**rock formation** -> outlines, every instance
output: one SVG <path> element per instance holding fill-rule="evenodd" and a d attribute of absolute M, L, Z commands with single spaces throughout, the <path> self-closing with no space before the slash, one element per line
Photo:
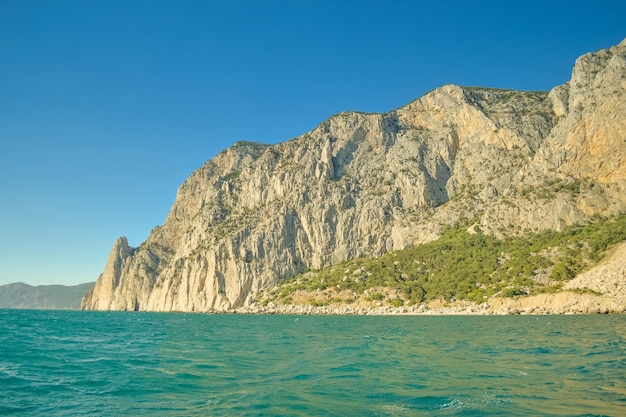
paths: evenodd
<path fill-rule="evenodd" d="M 385 114 L 343 113 L 333 116 L 305 135 L 273 146 L 239 141 L 196 170 L 180 187 L 165 224 L 155 228 L 140 247 L 131 249 L 122 237 L 114 245 L 103 274 L 82 302 L 82 309 L 178 311 L 230 310 L 250 304 L 260 289 L 308 269 L 316 269 L 355 257 L 370 257 L 435 239 L 446 226 L 465 218 L 478 218 L 481 229 L 498 236 L 558 228 L 587 221 L 593 215 L 612 215 L 626 210 L 626 40 L 612 48 L 584 55 L 576 61 L 570 81 L 547 92 L 527 92 L 449 85 L 438 88 L 405 106 Z"/>

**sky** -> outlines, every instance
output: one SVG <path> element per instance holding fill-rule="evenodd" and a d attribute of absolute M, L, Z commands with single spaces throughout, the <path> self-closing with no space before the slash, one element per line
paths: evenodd
<path fill-rule="evenodd" d="M 114 240 L 125 235 L 132 246 L 139 246 L 155 226 L 163 224 L 181 183 L 198 167 L 240 139 L 273 144 L 299 136 L 340 111 L 386 112 L 404 105 L 435 88 L 446 84 L 546 91 L 569 80 L 575 59 L 580 55 L 617 44 L 626 37 L 626 1 L 537 1 L 301 0 L 283 1 L 39 0 L 0 0 L 0 285 L 15 282 L 73 285 L 96 280 L 104 268 Z"/>

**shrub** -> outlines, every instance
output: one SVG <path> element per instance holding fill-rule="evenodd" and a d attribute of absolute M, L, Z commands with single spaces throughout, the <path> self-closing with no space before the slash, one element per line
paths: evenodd
<path fill-rule="evenodd" d="M 378 301 L 383 300 L 384 297 L 383 296 L 381 293 L 376 292 L 376 293 L 371 294 L 369 298 L 371 300 Z"/>
<path fill-rule="evenodd" d="M 390 305 L 394 307 L 400 307 L 404 305 L 404 301 L 402 299 L 398 298 L 394 299 L 393 298 L 390 302 Z"/>

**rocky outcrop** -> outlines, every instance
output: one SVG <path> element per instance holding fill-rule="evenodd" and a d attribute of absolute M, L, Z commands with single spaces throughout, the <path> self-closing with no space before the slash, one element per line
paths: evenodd
<path fill-rule="evenodd" d="M 587 289 L 602 295 L 616 298 L 620 298 L 626 301 L 626 243 L 622 243 L 615 248 L 612 252 L 605 260 L 595 267 L 581 274 L 567 283 L 564 287 L 566 289 Z"/>
<path fill-rule="evenodd" d="M 495 298 L 485 305 L 472 308 L 469 309 L 477 314 L 508 315 L 521 314 L 626 314 L 626 299 L 621 297 L 610 297 L 597 295 L 574 293 L 565 291 L 560 293 L 535 295 L 530 297 L 510 298 Z M 462 314 L 467 313 L 468 309 L 464 310 L 460 310 L 458 314 Z"/>
<path fill-rule="evenodd" d="M 527 92 L 446 85 L 401 108 L 385 114 L 343 113 L 333 116 L 303 136 L 271 146 L 245 142 L 236 143 L 195 171 L 181 186 L 164 225 L 155 228 L 139 248 L 130 248 L 123 237 L 115 243 L 104 271 L 93 290 L 81 302 L 84 309 L 180 311 L 227 311 L 251 305 L 259 291 L 283 278 L 355 257 L 372 257 L 436 238 L 446 226 L 465 218 L 477 218 L 482 229 L 497 236 L 562 227 L 584 221 L 594 215 L 626 212 L 626 151 L 626 43 L 578 58 L 569 82 L 548 92 Z"/>

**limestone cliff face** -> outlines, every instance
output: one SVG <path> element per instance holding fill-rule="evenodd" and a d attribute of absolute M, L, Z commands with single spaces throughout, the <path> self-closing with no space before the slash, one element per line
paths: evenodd
<path fill-rule="evenodd" d="M 613 48 L 586 55 L 577 60 L 570 81 L 548 93 L 460 87 L 452 85 L 442 87 L 405 106 L 385 114 L 342 113 L 332 117 L 304 136 L 271 146 L 244 142 L 234 144 L 197 170 L 180 186 L 175 202 L 163 226 L 155 228 L 141 247 L 131 249 L 123 237 L 116 242 L 104 271 L 93 290 L 81 302 L 84 309 L 183 311 L 227 310 L 249 303 L 260 289 L 305 270 L 319 268 L 354 257 L 373 256 L 436 238 L 444 227 L 463 218 L 478 218 L 481 227 L 497 236 L 560 227 L 585 220 L 595 214 L 611 214 L 626 210 L 626 41 Z"/>
<path fill-rule="evenodd" d="M 538 168 L 554 168 L 563 174 L 581 179 L 588 179 L 603 184 L 614 184 L 623 188 L 626 177 L 626 164 L 624 160 L 626 153 L 626 146 L 623 117 L 626 113 L 626 40 L 610 49 L 584 55 L 576 61 L 570 82 L 554 91 L 556 105 L 563 108 L 563 119 L 552 133 L 538 158 L 534 161 Z"/>

